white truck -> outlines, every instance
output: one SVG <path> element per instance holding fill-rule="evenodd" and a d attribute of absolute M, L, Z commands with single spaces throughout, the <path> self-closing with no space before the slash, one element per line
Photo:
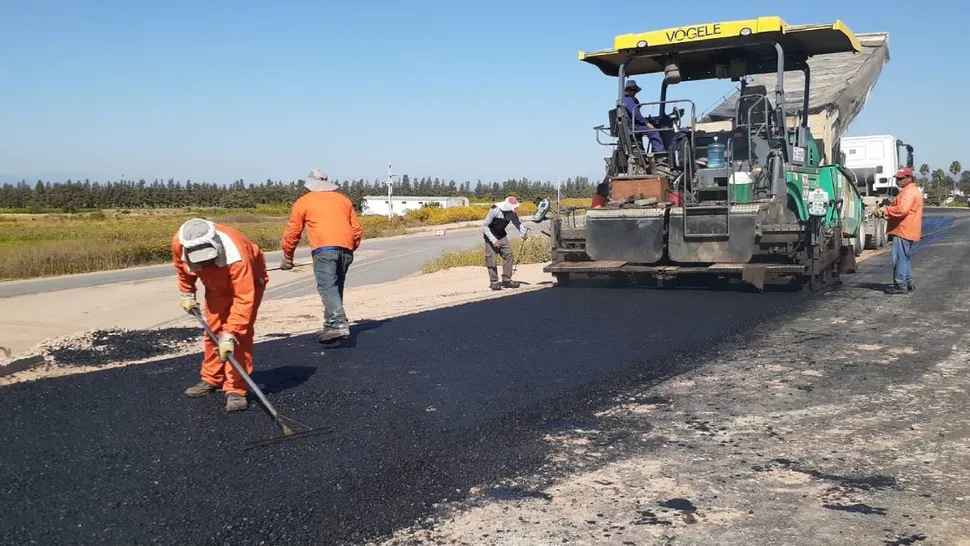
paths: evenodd
<path fill-rule="evenodd" d="M 913 147 L 892 135 L 868 135 L 864 136 L 842 137 L 839 143 L 839 153 L 842 165 L 855 176 L 856 185 L 863 197 L 864 209 L 864 221 L 853 243 L 855 254 L 860 255 L 863 249 L 879 249 L 888 243 L 885 220 L 874 217 L 873 213 L 880 204 L 896 195 L 898 191 L 894 177 L 897 170 L 903 167 L 914 168 Z M 905 163 L 901 161 L 902 157 L 905 149 Z"/>

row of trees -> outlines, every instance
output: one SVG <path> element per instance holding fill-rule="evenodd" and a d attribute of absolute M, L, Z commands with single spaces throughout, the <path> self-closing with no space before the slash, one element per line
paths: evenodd
<path fill-rule="evenodd" d="M 920 177 L 918 181 L 929 201 L 935 204 L 943 203 L 947 197 L 951 196 L 954 190 L 959 190 L 965 196 L 970 196 L 970 170 L 964 170 L 959 161 L 953 161 L 947 170 L 939 168 L 931 170 L 930 166 L 925 163 L 920 166 L 918 170 Z"/>
<path fill-rule="evenodd" d="M 267 180 L 260 185 L 238 180 L 228 185 L 200 182 L 155 179 L 151 182 L 125 180 L 114 182 L 69 181 L 61 182 L 38 181 L 32 185 L 25 181 L 0 187 L 0 209 L 77 211 L 87 209 L 114 209 L 204 207 L 251 208 L 259 205 L 289 205 L 303 193 L 303 181 L 287 182 Z M 554 182 L 523 179 L 509 179 L 502 182 L 461 182 L 425 177 L 416 180 L 405 174 L 392 190 L 396 196 L 464 196 L 475 202 L 498 201 L 511 194 L 522 200 L 535 202 L 556 195 L 557 188 Z M 947 169 L 932 169 L 925 163 L 919 167 L 919 184 L 932 202 L 941 203 L 957 189 L 970 197 L 970 171 L 963 170 L 959 161 L 953 161 Z M 342 190 L 360 211 L 364 195 L 387 195 L 387 184 L 381 180 L 368 181 L 359 179 L 339 181 Z M 595 183 L 582 175 L 564 180 L 561 190 L 563 197 L 590 198 L 595 190 Z"/>
<path fill-rule="evenodd" d="M 163 181 L 157 179 L 149 183 L 145 180 L 108 182 L 74 181 L 57 182 L 39 181 L 32 185 L 25 181 L 0 187 L 0 209 L 49 210 L 53 209 L 69 212 L 87 209 L 181 208 L 190 206 L 205 207 L 249 208 L 259 205 L 273 205 L 292 204 L 303 192 L 304 181 L 287 182 L 267 180 L 261 184 L 246 183 L 241 179 L 225 186 L 212 183 L 173 180 Z M 511 194 L 524 201 L 536 201 L 556 195 L 557 187 L 553 182 L 522 179 L 511 179 L 500 182 L 465 181 L 460 183 L 433 178 L 412 179 L 405 174 L 392 190 L 395 195 L 410 196 L 464 196 L 473 201 L 498 201 Z M 387 195 L 386 182 L 359 180 L 337 181 L 359 211 L 364 195 Z M 566 179 L 561 186 L 562 197 L 591 197 L 596 189 L 586 176 Z"/>

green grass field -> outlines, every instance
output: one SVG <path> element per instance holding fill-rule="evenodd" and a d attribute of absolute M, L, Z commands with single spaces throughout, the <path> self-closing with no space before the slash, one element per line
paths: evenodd
<path fill-rule="evenodd" d="M 66 214 L 32 214 L 15 211 L 0 212 L 0 280 L 22 279 L 46 276 L 92 272 L 163 263 L 171 261 L 170 240 L 180 224 L 191 217 L 201 217 L 237 227 L 265 251 L 278 250 L 289 212 L 288 206 L 261 206 L 254 209 L 243 210 L 188 208 L 183 209 L 111 210 Z M 410 228 L 480 220 L 486 215 L 488 205 L 476 205 L 471 207 L 431 208 L 411 211 L 404 217 L 391 220 L 381 216 L 360 216 L 365 239 L 404 234 Z M 536 205 L 524 202 L 518 213 L 524 218 L 534 213 Z M 572 199 L 570 207 L 588 204 L 586 199 Z"/>
<path fill-rule="evenodd" d="M 215 209 L 199 210 L 182 209 L 175 211 L 103 211 L 74 214 L 0 214 L 0 279 L 16 279 L 107 270 L 165 262 L 171 259 L 171 239 L 180 224 L 191 217 L 201 216 L 237 227 L 262 246 L 279 249 L 279 240 L 286 222 L 286 211 L 256 210 L 241 213 Z"/>

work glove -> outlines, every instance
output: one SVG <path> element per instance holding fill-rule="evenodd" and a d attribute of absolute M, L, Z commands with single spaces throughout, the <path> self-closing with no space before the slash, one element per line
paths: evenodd
<path fill-rule="evenodd" d="M 883 207 L 879 207 L 874 211 L 873 215 L 878 218 L 884 218 L 885 216 L 885 211 Z"/>
<path fill-rule="evenodd" d="M 521 237 L 523 240 L 523 241 L 528 239 L 529 235 L 529 233 L 528 229 L 527 229 L 522 232 Z"/>
<path fill-rule="evenodd" d="M 234 350 L 236 339 L 233 335 L 222 331 L 219 336 L 218 351 L 220 360 L 225 363 Z"/>
<path fill-rule="evenodd" d="M 289 270 L 294 267 L 293 258 L 291 257 L 284 256 L 280 263 L 280 270 Z"/>
<path fill-rule="evenodd" d="M 199 312 L 200 307 L 197 301 L 194 293 L 182 293 L 180 303 L 181 307 L 189 314 L 194 314 Z"/>

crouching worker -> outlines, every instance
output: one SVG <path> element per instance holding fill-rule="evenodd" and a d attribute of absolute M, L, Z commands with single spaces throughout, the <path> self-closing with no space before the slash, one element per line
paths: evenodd
<path fill-rule="evenodd" d="M 218 343 L 214 342 L 207 333 L 203 333 L 205 351 L 201 369 L 201 382 L 187 389 L 184 394 L 189 397 L 202 397 L 221 390 L 226 398 L 226 411 L 247 410 L 247 383 L 228 360 L 231 353 L 249 375 L 253 370 L 254 325 L 268 279 L 264 254 L 260 248 L 235 228 L 200 219 L 191 219 L 183 224 L 173 238 L 172 251 L 181 297 L 181 307 L 192 315 L 200 310 L 196 297 L 196 281 L 200 278 L 205 289 L 205 317 L 208 325 L 218 337 Z"/>
<path fill-rule="evenodd" d="M 514 257 L 512 249 L 507 237 L 506 228 L 510 222 L 520 231 L 523 240 L 528 239 L 528 231 L 522 224 L 517 214 L 519 203 L 515 197 L 509 196 L 503 201 L 492 205 L 483 222 L 483 228 L 485 240 L 485 261 L 489 276 L 491 290 L 500 290 L 504 287 L 513 288 L 519 287 L 520 283 L 511 279 L 514 266 Z M 500 254 L 503 260 L 502 281 L 500 283 L 497 270 L 497 258 Z"/>

